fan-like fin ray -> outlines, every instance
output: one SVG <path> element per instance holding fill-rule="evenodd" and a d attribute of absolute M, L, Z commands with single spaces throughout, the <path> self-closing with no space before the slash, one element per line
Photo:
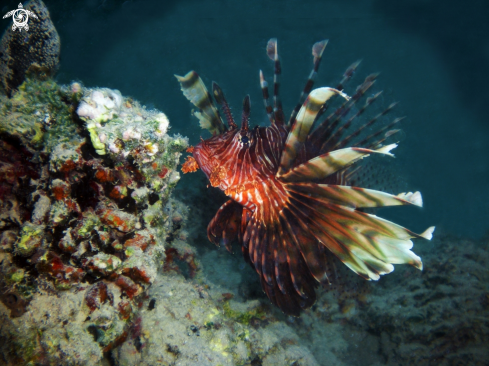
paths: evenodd
<path fill-rule="evenodd" d="M 292 112 L 288 122 L 289 126 L 294 124 L 297 114 L 306 98 L 312 89 L 321 61 L 323 53 L 327 45 L 328 40 L 322 40 L 322 41 L 315 43 L 312 48 L 313 62 L 313 68 L 311 72 L 304 88 L 300 96 L 298 103 Z"/>
<path fill-rule="evenodd" d="M 246 248 L 245 254 L 256 271 L 260 276 L 263 288 L 270 300 L 289 315 L 299 315 L 300 310 L 312 306 L 316 299 L 314 278 L 311 274 L 309 263 L 306 262 L 298 242 L 299 239 L 286 218 L 280 215 L 271 208 L 260 206 L 249 221 L 243 239 L 243 248 Z M 318 261 L 320 257 L 314 259 L 311 256 L 310 260 Z M 308 236 L 311 240 L 315 240 L 312 236 Z M 302 238 L 308 235 L 304 232 Z M 323 270 L 322 276 L 326 275 Z"/>
<path fill-rule="evenodd" d="M 309 229 L 302 219 L 302 218 L 295 215 L 290 209 L 286 208 L 280 213 L 284 219 L 283 224 L 287 229 L 295 245 L 300 251 L 308 267 L 316 281 L 322 284 L 323 286 L 330 283 L 327 274 L 327 270 L 324 266 L 327 262 L 326 256 L 319 246 L 321 244 L 309 233 Z"/>
<path fill-rule="evenodd" d="M 286 184 L 286 189 L 308 197 L 312 196 L 336 204 L 354 208 L 378 207 L 404 205 L 413 205 L 422 207 L 422 200 L 420 192 L 415 192 L 401 193 L 396 196 L 380 191 L 363 188 L 347 186 L 309 183 Z"/>
<path fill-rule="evenodd" d="M 372 150 L 363 148 L 346 148 L 334 151 L 321 155 L 306 162 L 292 169 L 280 177 L 281 180 L 285 182 L 316 181 L 322 180 L 328 176 L 346 167 L 363 158 L 368 156 L 372 153 L 378 153 L 391 156 L 390 151 L 395 148 L 398 144 L 391 144 L 376 150 Z"/>
<path fill-rule="evenodd" d="M 194 105 L 199 109 L 199 112 L 194 112 L 195 116 L 199 119 L 201 128 L 209 130 L 213 135 L 220 134 L 226 131 L 226 127 L 222 121 L 209 93 L 199 75 L 195 71 L 191 71 L 184 76 L 174 75 L 180 83 L 184 96 Z"/>
<path fill-rule="evenodd" d="M 298 114 L 295 122 L 287 138 L 277 175 L 280 177 L 286 173 L 291 167 L 295 159 L 303 145 L 310 131 L 318 113 L 324 103 L 335 95 L 341 95 L 347 98 L 343 93 L 335 89 L 327 87 L 314 89 L 304 102 Z"/>
<path fill-rule="evenodd" d="M 243 206 L 232 200 L 227 200 L 219 209 L 214 217 L 209 224 L 207 230 L 208 239 L 213 243 L 219 246 L 223 243 L 227 250 L 231 252 L 231 242 L 236 239 L 240 230 L 241 218 L 243 211 Z"/>
<path fill-rule="evenodd" d="M 297 216 L 307 223 L 311 233 L 354 272 L 368 279 L 377 280 L 381 274 L 390 273 L 394 268 L 391 264 L 410 264 L 422 270 L 422 263 L 420 258 L 410 250 L 413 244 L 411 238 L 420 237 L 424 234 L 418 235 L 398 225 L 373 215 L 367 214 L 338 205 L 329 205 L 312 197 L 297 195 L 291 192 L 291 204 Z M 430 236 L 433 228 L 428 229 Z"/>

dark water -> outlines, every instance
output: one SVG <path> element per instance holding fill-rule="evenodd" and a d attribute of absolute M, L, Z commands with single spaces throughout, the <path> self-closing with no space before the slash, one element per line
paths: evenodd
<path fill-rule="evenodd" d="M 489 63 L 489 5 L 484 1 L 472 1 L 468 7 L 456 1 L 281 1 L 116 1 L 112 0 L 56 1 L 46 1 L 62 41 L 62 63 L 58 78 L 62 83 L 80 79 L 88 86 L 105 86 L 117 89 L 163 111 L 170 117 L 172 132 L 188 136 L 195 144 L 202 132 L 189 112 L 189 104 L 182 95 L 173 74 L 183 74 L 192 69 L 198 71 L 206 82 L 216 79 L 224 89 L 231 105 L 238 111 L 244 94 L 251 94 L 253 120 L 257 123 L 265 120 L 258 80 L 259 68 L 271 77 L 272 69 L 264 51 L 268 38 L 277 37 L 283 64 L 282 92 L 285 109 L 290 110 L 295 103 L 309 71 L 311 59 L 310 47 L 316 40 L 329 39 L 317 85 L 333 84 L 352 61 L 363 59 L 359 74 L 363 76 L 371 72 L 382 72 L 377 86 L 385 91 L 385 103 L 401 101 L 397 114 L 408 116 L 403 128 L 406 138 L 396 153 L 410 187 L 423 193 L 425 205 L 423 210 L 402 211 L 402 223 L 418 231 L 429 225 L 463 236 L 479 237 L 487 232 L 489 217 L 489 162 L 487 150 L 489 143 L 489 74 L 487 70 Z"/>
<path fill-rule="evenodd" d="M 282 99 L 287 115 L 296 103 L 311 68 L 311 45 L 322 39 L 329 39 L 316 85 L 335 85 L 348 65 L 362 58 L 356 83 L 372 72 L 381 72 L 376 89 L 384 89 L 383 104 L 400 101 L 396 116 L 407 116 L 402 126 L 405 136 L 395 153 L 410 189 L 422 191 L 425 207 L 421 209 L 384 210 L 381 215 L 419 232 L 432 225 L 437 226 L 437 231 L 477 239 L 488 233 L 489 225 L 489 2 L 481 0 L 466 5 L 459 1 L 401 0 L 297 1 L 290 0 L 138 1 L 93 0 L 79 1 L 45 0 L 62 41 L 61 65 L 57 78 L 60 84 L 78 80 L 91 87 L 96 86 L 113 88 L 167 114 L 171 125 L 171 132 L 188 136 L 192 145 L 198 143 L 200 135 L 207 136 L 190 113 L 190 107 L 173 75 L 196 70 L 208 86 L 212 80 L 219 82 L 235 112 L 239 113 L 244 95 L 250 94 L 252 102 L 252 123 L 259 124 L 266 120 L 257 73 L 261 68 L 270 79 L 274 70 L 264 51 L 269 38 L 277 37 L 282 61 Z M 176 194 L 193 198 L 203 195 L 201 202 L 208 210 L 200 208 L 193 211 L 210 219 L 223 200 L 221 193 L 200 189 L 207 183 L 203 176 L 183 176 Z M 4 0 L 0 7 L 2 11 L 17 7 L 16 1 Z M 250 280 L 259 287 L 258 280 L 250 270 Z M 1 25 L 5 29 L 11 23 L 4 21 Z M 423 255 L 432 247 L 424 246 Z"/>

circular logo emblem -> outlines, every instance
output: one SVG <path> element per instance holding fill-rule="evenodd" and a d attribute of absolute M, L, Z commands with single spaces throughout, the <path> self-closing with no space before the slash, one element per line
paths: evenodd
<path fill-rule="evenodd" d="M 24 29 L 27 31 L 29 30 L 28 21 L 30 16 L 34 17 L 34 18 L 38 19 L 37 15 L 32 12 L 32 11 L 24 9 L 22 3 L 19 3 L 18 8 L 9 12 L 3 17 L 4 19 L 8 17 L 12 16 L 13 22 L 12 30 L 14 31 L 17 29 L 21 30 Z"/>

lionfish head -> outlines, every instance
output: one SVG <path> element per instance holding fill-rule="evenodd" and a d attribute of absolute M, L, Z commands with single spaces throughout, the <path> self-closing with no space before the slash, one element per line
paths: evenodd
<path fill-rule="evenodd" d="M 225 189 L 227 185 L 226 181 L 229 177 L 222 160 L 239 155 L 239 151 L 249 148 L 254 143 L 253 132 L 249 130 L 250 99 L 248 95 L 244 98 L 240 128 L 235 122 L 227 102 L 221 89 L 217 83 L 213 82 L 212 89 L 212 94 L 217 103 L 221 106 L 226 121 L 226 125 L 219 112 L 215 107 L 211 96 L 201 79 L 195 71 L 191 71 L 182 77 L 175 75 L 181 85 L 184 95 L 200 110 L 193 113 L 200 120 L 200 126 L 213 134 L 211 138 L 203 140 L 192 149 L 193 157 L 189 157 L 183 168 L 184 172 L 194 171 L 201 167 L 213 186 L 220 186 Z"/>

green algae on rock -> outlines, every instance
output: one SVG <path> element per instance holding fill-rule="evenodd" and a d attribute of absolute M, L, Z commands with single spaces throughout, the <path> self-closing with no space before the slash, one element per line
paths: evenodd
<path fill-rule="evenodd" d="M 278 365 L 317 366 L 317 362 L 292 328 L 274 317 L 269 307 L 262 309 L 263 304 L 256 300 L 240 303 L 232 301 L 228 310 L 223 309 L 223 303 L 194 281 L 188 281 L 181 275 L 173 273 L 166 273 L 157 275 L 154 285 L 150 289 L 135 323 L 128 334 L 127 341 L 113 352 L 112 357 L 117 366 L 164 364 L 215 366 L 256 365 L 260 364 L 266 366 Z M 235 316 L 240 317 L 245 314 L 246 322 L 237 322 Z M 250 321 L 255 315 L 261 318 Z"/>
<path fill-rule="evenodd" d="M 0 299 L 4 305 L 1 316 L 21 331 L 2 335 L 10 341 L 10 345 L 32 350 L 18 355 L 10 361 L 21 364 L 43 360 L 53 364 L 97 364 L 105 352 L 125 340 L 127 324 L 133 317 L 137 297 L 153 283 L 165 257 L 165 243 L 173 239 L 182 224 L 174 222 L 170 194 L 180 176 L 176 170 L 182 150 L 188 146 L 186 137 L 167 135 L 169 122 L 163 112 L 148 110 L 132 99 L 123 97 L 118 91 L 102 88 L 84 88 L 78 83 L 62 87 L 52 80 L 31 74 L 10 97 L 0 96 L 0 288 L 4 294 Z M 61 298 L 73 302 L 70 314 L 60 310 L 58 323 L 48 321 L 50 328 L 31 321 L 33 312 L 42 311 L 51 312 L 62 307 Z M 69 341 L 75 337 L 79 345 Z"/>

